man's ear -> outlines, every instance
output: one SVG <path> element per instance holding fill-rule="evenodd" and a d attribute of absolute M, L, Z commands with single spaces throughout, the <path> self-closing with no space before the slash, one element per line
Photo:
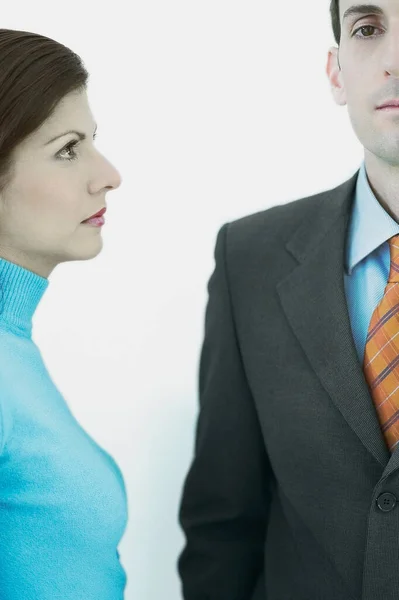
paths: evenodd
<path fill-rule="evenodd" d="M 342 70 L 340 65 L 338 53 L 339 53 L 339 48 L 335 47 L 331 47 L 328 52 L 328 58 L 326 68 L 326 72 L 330 82 L 331 91 L 332 91 L 334 99 L 337 104 L 342 106 L 346 104 L 346 95 L 343 81 Z"/>

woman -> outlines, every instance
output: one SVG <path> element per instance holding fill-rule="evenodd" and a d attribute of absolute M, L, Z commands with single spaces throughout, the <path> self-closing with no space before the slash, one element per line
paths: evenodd
<path fill-rule="evenodd" d="M 0 427 L 0 600 L 121 600 L 127 579 L 116 550 L 127 524 L 126 492 L 122 474 L 113 459 L 92 440 L 75 419 L 47 371 L 39 350 L 32 339 L 32 317 L 49 284 L 48 278 L 55 266 L 62 262 L 94 258 L 102 248 L 101 227 L 98 221 L 87 222 L 90 216 L 105 208 L 105 194 L 121 184 L 120 174 L 92 145 L 96 126 L 89 108 L 86 92 L 88 76 L 80 58 L 69 49 L 54 40 L 29 32 L 0 29 Z"/>

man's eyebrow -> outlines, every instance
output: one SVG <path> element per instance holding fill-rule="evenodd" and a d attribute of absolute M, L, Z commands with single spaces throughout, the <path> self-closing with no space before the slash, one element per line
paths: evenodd
<path fill-rule="evenodd" d="M 362 4 L 358 5 L 355 5 L 346 10 L 343 16 L 343 21 L 351 16 L 366 15 L 372 14 L 375 15 L 383 16 L 384 12 L 382 8 L 378 5 L 366 4 Z"/>
<path fill-rule="evenodd" d="M 64 136 L 70 134 L 76 134 L 79 138 L 80 142 L 86 139 L 86 134 L 75 130 L 72 130 L 68 131 L 58 135 L 47 142 L 46 142 L 45 146 Z M 96 133 L 97 129 L 97 125 L 96 123 L 95 128 L 93 135 Z"/>

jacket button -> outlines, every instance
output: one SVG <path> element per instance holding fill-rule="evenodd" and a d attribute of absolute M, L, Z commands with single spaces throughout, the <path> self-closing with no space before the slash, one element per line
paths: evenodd
<path fill-rule="evenodd" d="M 392 510 L 395 506 L 397 501 L 396 497 L 392 493 L 386 492 L 387 493 L 383 493 L 377 498 L 376 502 L 379 509 L 384 512 L 388 512 Z"/>

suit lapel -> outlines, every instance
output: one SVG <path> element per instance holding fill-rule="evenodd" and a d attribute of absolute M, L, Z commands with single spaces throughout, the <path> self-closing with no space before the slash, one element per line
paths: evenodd
<path fill-rule="evenodd" d="M 346 235 L 358 172 L 352 178 L 337 188 L 326 193 L 314 214 L 296 232 L 286 245 L 288 251 L 295 257 L 299 264 L 289 275 L 276 286 L 284 312 L 299 342 L 302 346 L 316 374 L 338 409 L 364 445 L 382 465 L 386 466 L 390 456 L 382 435 L 373 403 L 357 354 L 352 334 L 344 286 L 344 263 Z"/>

